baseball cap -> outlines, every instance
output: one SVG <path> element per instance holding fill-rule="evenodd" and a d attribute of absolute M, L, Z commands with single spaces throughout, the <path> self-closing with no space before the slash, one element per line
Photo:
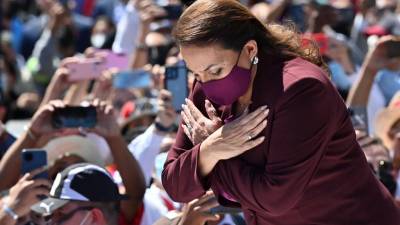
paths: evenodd
<path fill-rule="evenodd" d="M 76 135 L 71 135 L 58 137 L 49 141 L 43 148 L 47 153 L 49 165 L 51 165 L 61 156 L 67 154 L 76 155 L 82 158 L 85 162 L 94 164 L 103 167 L 107 166 L 113 162 L 111 151 L 108 144 L 103 137 L 97 135 L 93 133 L 87 133 L 86 136 Z"/>
<path fill-rule="evenodd" d="M 114 181 L 109 173 L 103 168 L 94 164 L 84 163 L 78 163 L 80 164 L 75 164 L 58 173 L 50 191 L 50 197 L 43 200 L 32 206 L 31 210 L 41 215 L 46 216 L 51 215 L 56 210 L 62 207 L 71 201 L 92 202 L 115 202 L 128 199 L 128 195 L 121 195 L 118 190 L 118 186 Z"/>

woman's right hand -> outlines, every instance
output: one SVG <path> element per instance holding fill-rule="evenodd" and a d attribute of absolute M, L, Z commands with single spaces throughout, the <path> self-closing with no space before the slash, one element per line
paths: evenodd
<path fill-rule="evenodd" d="M 230 123 L 226 124 L 207 137 L 201 145 L 200 148 L 200 161 L 199 165 L 201 174 L 205 176 L 209 174 L 218 161 L 232 158 L 242 154 L 247 151 L 261 144 L 265 139 L 264 135 L 254 140 L 253 138 L 259 135 L 264 130 L 267 125 L 267 117 L 269 113 L 267 106 L 264 106 L 259 108 L 255 111 L 249 114 L 245 113 L 237 119 Z"/>

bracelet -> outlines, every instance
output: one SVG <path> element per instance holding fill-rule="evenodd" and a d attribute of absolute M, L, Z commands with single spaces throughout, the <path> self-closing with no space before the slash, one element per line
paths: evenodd
<path fill-rule="evenodd" d="M 10 216 L 11 216 L 13 220 L 17 221 L 19 218 L 19 217 L 10 207 L 5 204 L 3 204 L 3 208 L 4 212 L 5 212 Z"/>
<path fill-rule="evenodd" d="M 27 126 L 25 126 L 24 129 L 27 133 L 31 140 L 35 141 L 37 138 L 32 132 L 30 128 Z"/>

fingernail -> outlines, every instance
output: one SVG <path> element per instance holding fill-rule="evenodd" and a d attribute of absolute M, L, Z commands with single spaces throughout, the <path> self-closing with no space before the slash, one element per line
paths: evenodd
<path fill-rule="evenodd" d="M 185 102 L 188 103 L 188 99 L 186 98 L 185 97 Z"/>
<path fill-rule="evenodd" d="M 269 113 L 269 109 L 266 109 L 264 112 L 265 115 L 268 115 Z"/>

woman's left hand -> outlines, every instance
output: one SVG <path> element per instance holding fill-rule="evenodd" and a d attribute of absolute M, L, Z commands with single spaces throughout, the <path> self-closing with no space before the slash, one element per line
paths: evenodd
<path fill-rule="evenodd" d="M 197 145 L 203 141 L 211 134 L 222 126 L 222 120 L 218 116 L 215 109 L 209 100 L 205 100 L 205 106 L 208 118 L 201 113 L 199 109 L 195 106 L 191 100 L 187 99 L 186 104 L 182 106 L 183 110 L 181 113 L 184 124 L 182 127 L 184 131 L 188 138 L 192 141 L 193 145 Z"/>

